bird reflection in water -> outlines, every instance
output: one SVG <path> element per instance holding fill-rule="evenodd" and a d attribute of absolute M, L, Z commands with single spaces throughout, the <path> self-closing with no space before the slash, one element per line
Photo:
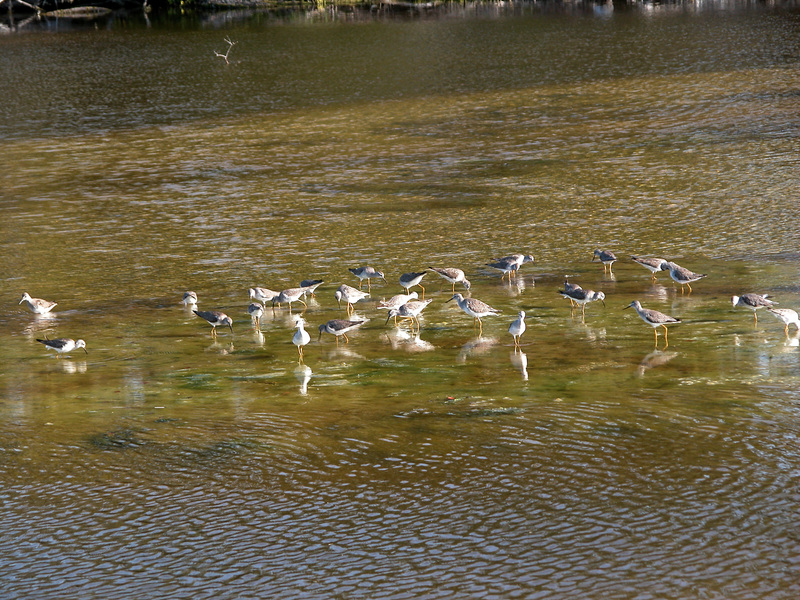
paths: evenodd
<path fill-rule="evenodd" d="M 435 346 L 431 343 L 422 339 L 417 332 L 413 333 L 401 327 L 398 327 L 385 334 L 393 350 L 404 350 L 408 352 L 424 352 L 434 350 Z"/>
<path fill-rule="evenodd" d="M 294 375 L 300 384 L 299 391 L 300 395 L 307 395 L 307 390 L 308 384 L 313 374 L 311 368 L 304 364 L 300 364 L 294 371 Z"/>
<path fill-rule="evenodd" d="M 495 338 L 488 338 L 478 337 L 463 345 L 457 357 L 457 363 L 462 364 L 466 362 L 467 358 L 485 353 L 491 349 L 499 341 Z"/>
<path fill-rule="evenodd" d="M 68 374 L 82 373 L 86 373 L 87 369 L 87 361 L 58 361 L 63 371 Z"/>
<path fill-rule="evenodd" d="M 503 287 L 506 292 L 510 297 L 514 297 L 518 296 L 523 293 L 526 288 L 526 284 L 523 277 L 519 277 L 505 281 Z"/>
<path fill-rule="evenodd" d="M 23 330 L 24 335 L 29 338 L 41 337 L 43 333 L 51 329 L 57 321 L 57 315 L 53 313 L 47 313 L 43 314 L 36 314 L 30 322 Z"/>
<path fill-rule="evenodd" d="M 637 373 L 639 377 L 642 377 L 649 369 L 661 366 L 667 363 L 677 356 L 678 352 L 667 352 L 660 350 L 655 350 L 647 354 L 640 363 L 637 369 Z"/>
<path fill-rule="evenodd" d="M 516 349 L 510 355 L 511 364 L 521 372 L 524 382 L 528 380 L 527 363 L 528 365 L 526 354 L 520 350 Z"/>
<path fill-rule="evenodd" d="M 211 345 L 206 348 L 205 352 L 218 353 L 216 354 L 226 355 L 230 354 L 234 352 L 234 345 L 231 341 L 229 344 L 225 344 L 215 341 Z"/>

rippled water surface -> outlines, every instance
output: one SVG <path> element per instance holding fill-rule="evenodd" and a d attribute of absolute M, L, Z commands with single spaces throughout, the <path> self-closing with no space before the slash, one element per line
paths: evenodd
<path fill-rule="evenodd" d="M 800 152 L 800 15 L 790 7 L 546 9 L 526 6 L 458 8 L 416 15 L 323 12 L 173 28 L 112 21 L 101 27 L 24 31 L 0 37 L 0 142 L 6 166 L 0 175 L 4 344 L 0 348 L 0 589 L 4 598 L 642 598 L 789 599 L 800 595 L 798 416 L 800 412 L 800 335 L 767 313 L 731 307 L 731 294 L 768 293 L 784 308 L 800 309 L 798 167 Z M 376 301 L 400 292 L 398 275 L 430 266 L 461 267 L 472 282 L 470 294 L 502 311 L 484 319 L 482 337 L 452 301 L 451 286 L 430 272 L 423 280 L 428 305 L 418 335 L 388 321 Z M 288 308 L 267 309 L 258 333 L 246 312 L 249 287 L 290 288 L 307 278 L 325 279 L 304 314 L 313 338 L 299 364 Z M 368 264 L 386 272 L 355 312 L 369 321 L 344 344 L 316 334 L 319 323 L 346 316 L 332 295 L 340 283 L 358 284 L 347 268 Z M 662 272 L 656 281 L 629 256 L 665 256 L 706 276 L 688 294 Z M 209 326 L 179 304 L 186 289 L 197 291 L 200 309 L 224 310 L 235 323 L 212 339 Z M 625 306 L 633 300 L 683 320 L 670 329 L 669 346 Z M 565 277 L 606 295 L 580 315 L 558 293 Z M 536 255 L 510 283 L 485 264 L 513 251 Z M 58 360 L 35 339 L 85 338 L 88 350 Z M 36 317 L 18 303 L 23 292 L 59 302 L 52 315 Z M 520 309 L 528 314 L 521 351 L 515 351 L 507 328 Z M 610 275 L 591 259 L 594 248 L 613 250 L 619 258 Z M 236 41 L 229 66 L 213 54 L 225 50 L 225 35 Z"/>

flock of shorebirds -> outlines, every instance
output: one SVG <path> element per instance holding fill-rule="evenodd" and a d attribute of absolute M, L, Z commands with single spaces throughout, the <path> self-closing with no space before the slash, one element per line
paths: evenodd
<path fill-rule="evenodd" d="M 502 312 L 475 298 L 467 297 L 455 291 L 456 284 L 460 284 L 468 293 L 472 286 L 462 269 L 430 267 L 424 271 L 407 273 L 400 276 L 399 283 L 406 292 L 379 303 L 377 308 L 387 311 L 387 324 L 392 317 L 397 325 L 397 318 L 409 321 L 412 332 L 420 333 L 419 315 L 433 301 L 424 299 L 425 289 L 421 282 L 426 274 L 435 273 L 452 285 L 452 296 L 447 302 L 455 301 L 462 311 L 473 318 L 474 325 L 482 336 L 482 318 L 498 315 Z M 298 287 L 277 291 L 259 287 L 249 288 L 250 303 L 247 312 L 260 332 L 260 320 L 267 305 L 271 303 L 273 309 L 287 303 L 290 313 L 294 302 L 307 307 L 304 297 L 313 296 L 323 280 L 303 280 Z M 340 307 L 344 303 L 348 318 L 353 316 L 355 304 L 371 294 L 371 279 L 380 279 L 386 282 L 384 273 L 369 266 L 348 269 L 359 281 L 359 289 L 343 284 L 333 294 Z M 800 330 L 800 318 L 795 310 L 776 307 L 766 294 L 748 293 L 732 297 L 732 306 L 752 309 L 755 323 L 758 309 L 765 308 L 785 324 L 784 331 L 788 335 L 789 324 Z M 674 282 L 692 293 L 691 284 L 705 277 L 666 259 L 631 256 L 631 260 L 650 271 L 654 280 L 659 272 L 667 271 Z M 680 319 L 652 309 L 644 308 L 637 299 L 624 308 L 633 308 L 641 319 L 653 328 L 655 344 L 658 348 L 658 328 L 664 328 L 665 349 L 668 344 L 668 325 L 680 323 Z M 600 300 L 605 307 L 605 293 L 584 289 L 565 278 L 563 289 L 557 291 L 584 315 L 587 304 Z M 186 291 L 181 302 L 196 315 L 209 323 L 214 337 L 217 327 L 228 327 L 233 334 L 233 320 L 223 312 L 214 310 L 196 310 L 197 294 L 192 291 Z M 338 343 L 340 337 L 349 342 L 347 333 L 362 326 L 368 319 L 332 319 L 319 326 L 319 340 L 324 332 L 333 335 Z M 526 254 L 513 254 L 486 264 L 502 273 L 501 278 L 513 279 L 523 265 L 534 260 L 533 256 Z M 36 339 L 60 356 L 81 348 L 88 353 L 85 341 L 67 338 L 51 339 Z M 303 362 L 303 349 L 312 339 L 305 329 L 306 323 L 301 314 L 295 317 L 295 332 L 291 341 L 298 347 L 299 359 Z M 34 314 L 48 314 L 58 303 L 32 297 L 26 292 L 18 304 L 25 303 Z M 520 347 L 520 338 L 526 332 L 525 311 L 519 311 L 518 316 L 508 327 L 516 351 Z M 612 251 L 594 250 L 592 261 L 598 260 L 609 275 L 617 258 Z M 417 286 L 422 290 L 422 298 L 413 290 Z M 368 290 L 363 291 L 365 280 Z"/>

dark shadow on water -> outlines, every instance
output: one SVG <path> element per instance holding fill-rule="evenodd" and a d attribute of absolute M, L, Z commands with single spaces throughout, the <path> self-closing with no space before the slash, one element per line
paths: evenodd
<path fill-rule="evenodd" d="M 312 3 L 287 5 L 276 2 L 240 1 L 199 2 L 193 9 L 183 5 L 176 9 L 165 2 L 149 2 L 147 8 L 140 2 L 126 2 L 122 9 L 119 3 L 74 2 L 67 5 L 46 0 L 38 3 L 40 10 L 38 14 L 32 9 L 36 2 L 26 6 L 15 2 L 11 11 L 4 5 L 0 15 L 0 33 L 70 33 L 102 30 L 171 29 L 190 30 L 269 26 L 289 24 L 322 25 L 333 23 L 358 23 L 447 19 L 502 18 L 531 15 L 590 17 L 605 19 L 624 12 L 652 13 L 653 3 L 601 2 L 564 3 L 560 2 L 534 3 L 477 2 L 471 3 L 383 1 L 375 2 L 347 2 L 319 5 Z M 741 2 L 709 3 L 703 6 L 703 12 L 736 12 L 753 8 L 751 3 Z M 694 2 L 658 2 L 659 12 L 668 13 L 687 11 L 698 12 Z"/>

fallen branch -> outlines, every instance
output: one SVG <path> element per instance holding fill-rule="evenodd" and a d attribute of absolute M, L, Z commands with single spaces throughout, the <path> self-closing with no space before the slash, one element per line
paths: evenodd
<path fill-rule="evenodd" d="M 229 54 L 234 45 L 239 42 L 234 42 L 229 39 L 229 37 L 226 37 L 225 40 L 229 45 L 227 52 L 224 54 L 219 53 L 215 49 L 214 53 L 215 55 L 224 59 L 226 64 L 230 64 L 229 61 Z"/>

